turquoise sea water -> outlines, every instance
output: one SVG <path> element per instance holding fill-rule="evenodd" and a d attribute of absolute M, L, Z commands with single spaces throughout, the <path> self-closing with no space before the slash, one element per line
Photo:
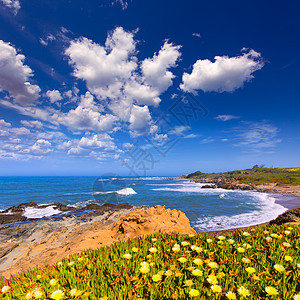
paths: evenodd
<path fill-rule="evenodd" d="M 51 204 L 57 202 L 68 205 L 80 207 L 92 203 L 102 204 L 107 203 L 117 204 L 127 202 L 133 206 L 149 205 L 147 206 L 163 205 L 171 209 L 177 209 L 185 212 L 192 226 L 198 231 L 217 230 L 252 225 L 268 221 L 285 211 L 285 207 L 275 203 L 274 195 L 249 191 L 226 190 L 220 189 L 201 189 L 204 184 L 175 180 L 159 177 L 137 178 L 123 178 L 108 176 L 104 177 L 0 177 L 0 210 L 23 203 L 32 201 L 41 204 Z M 45 213 L 45 215 L 55 213 L 53 210 Z M 35 213 L 28 210 L 27 216 Z"/>

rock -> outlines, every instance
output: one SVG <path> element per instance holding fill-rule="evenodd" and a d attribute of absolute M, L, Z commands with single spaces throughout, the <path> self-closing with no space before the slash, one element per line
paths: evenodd
<path fill-rule="evenodd" d="M 110 245 L 116 242 L 156 233 L 169 233 L 173 232 L 186 233 L 195 233 L 195 230 L 190 227 L 189 221 L 185 214 L 180 211 L 167 209 L 163 206 L 157 206 L 149 208 L 145 207 L 134 208 L 127 203 L 116 205 L 105 205 L 98 210 L 103 213 L 99 215 L 92 215 L 87 218 L 85 213 L 78 217 L 70 217 L 56 220 L 52 219 L 44 220 L 38 220 L 33 222 L 12 227 L 0 226 L 0 275 L 5 276 L 9 278 L 10 275 L 30 269 L 35 267 L 39 268 L 44 266 L 53 264 L 64 258 L 87 249 L 96 249 L 100 247 Z"/>
<path fill-rule="evenodd" d="M 218 188 L 214 185 L 205 185 L 200 188 L 202 189 L 213 189 Z"/>

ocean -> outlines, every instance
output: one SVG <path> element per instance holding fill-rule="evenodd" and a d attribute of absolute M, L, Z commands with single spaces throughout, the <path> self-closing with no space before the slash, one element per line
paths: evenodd
<path fill-rule="evenodd" d="M 137 206 L 148 205 L 146 206 L 163 205 L 167 208 L 181 210 L 186 214 L 190 221 L 191 226 L 197 231 L 212 231 L 253 225 L 269 221 L 290 208 L 285 204 L 284 196 L 252 191 L 246 191 L 202 188 L 203 184 L 180 180 L 172 180 L 162 177 L 153 177 L 137 178 L 104 176 L 106 177 L 0 177 L 0 210 L 28 202 L 35 202 L 39 204 L 51 204 L 57 202 L 67 205 L 80 207 L 93 203 L 101 205 L 105 203 L 111 203 L 115 204 L 127 202 L 132 205 Z M 26 210 L 26 217 L 48 217 L 60 212 L 50 207 L 44 209 L 36 216 L 36 210 Z"/>

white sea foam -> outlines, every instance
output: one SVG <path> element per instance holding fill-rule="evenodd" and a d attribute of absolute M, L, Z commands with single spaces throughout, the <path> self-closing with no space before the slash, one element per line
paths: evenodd
<path fill-rule="evenodd" d="M 254 192 L 244 191 L 240 191 L 238 192 L 248 194 L 248 196 L 252 196 L 258 209 L 252 212 L 229 216 L 207 216 L 199 218 L 197 220 L 193 227 L 198 231 L 208 231 L 221 230 L 240 227 L 256 225 L 262 223 L 267 222 L 275 218 L 280 214 L 286 211 L 287 209 L 279 204 L 275 203 L 275 198 L 270 195 L 270 194 Z"/>
<path fill-rule="evenodd" d="M 119 178 L 101 178 L 97 180 L 99 181 L 103 181 L 120 180 L 125 180 L 123 181 L 130 180 L 163 180 L 168 178 L 166 177 L 127 177 L 129 178 L 125 177 L 121 177 Z"/>
<path fill-rule="evenodd" d="M 224 193 L 223 193 L 219 195 L 219 198 L 223 198 L 227 195 Z"/>
<path fill-rule="evenodd" d="M 117 194 L 122 195 L 129 195 L 138 194 L 131 188 L 125 188 L 123 189 L 122 189 L 118 191 L 116 191 Z"/>
<path fill-rule="evenodd" d="M 24 211 L 23 216 L 28 217 L 26 218 L 31 219 L 47 217 L 61 213 L 61 211 L 57 209 L 53 209 L 55 208 L 52 206 L 48 206 L 44 208 L 40 208 L 26 207 Z"/>

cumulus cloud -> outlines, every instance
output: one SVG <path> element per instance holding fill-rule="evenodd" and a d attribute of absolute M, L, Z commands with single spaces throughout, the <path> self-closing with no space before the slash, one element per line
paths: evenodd
<path fill-rule="evenodd" d="M 7 91 L 14 100 L 19 103 L 23 105 L 27 105 L 32 103 L 38 98 L 40 90 L 39 86 L 31 84 L 28 79 L 33 76 L 33 72 L 28 66 L 24 64 L 25 56 L 17 53 L 16 49 L 10 44 L 0 40 L 0 89 Z"/>
<path fill-rule="evenodd" d="M 217 119 L 217 120 L 225 122 L 233 119 L 237 119 L 241 118 L 239 116 L 229 115 L 219 115 L 216 117 L 214 118 Z"/>
<path fill-rule="evenodd" d="M 219 93 L 226 92 L 232 92 L 244 85 L 244 83 L 249 81 L 254 77 L 252 73 L 262 68 L 264 64 L 261 54 L 253 50 L 242 49 L 242 55 L 236 57 L 220 56 L 216 56 L 214 62 L 207 59 L 202 60 L 200 59 L 193 65 L 192 74 L 184 73 L 182 79 L 182 83 L 180 87 L 183 91 L 190 92 L 194 92 L 197 90 L 201 90 L 205 92 L 210 92 L 214 91 Z"/>
<path fill-rule="evenodd" d="M 36 120 L 30 121 L 24 120 L 19 121 L 22 122 L 20 123 L 26 127 L 33 128 L 41 129 L 43 126 L 43 125 L 40 121 Z"/>
<path fill-rule="evenodd" d="M 159 51 L 152 57 L 139 62 L 137 58 L 136 42 L 134 39 L 134 33 L 125 31 L 122 27 L 118 27 L 108 35 L 104 46 L 99 45 L 88 39 L 83 37 L 71 42 L 65 52 L 68 57 L 70 64 L 74 67 L 73 75 L 77 78 L 85 81 L 88 89 L 92 93 L 101 101 L 107 103 L 107 107 L 111 110 L 112 114 L 122 121 L 130 123 L 130 129 L 144 127 L 140 125 L 136 126 L 137 114 L 140 112 L 143 116 L 147 112 L 146 123 L 150 123 L 151 117 L 149 111 L 148 106 L 158 106 L 162 99 L 158 97 L 172 85 L 174 76 L 168 69 L 176 66 L 176 62 L 180 56 L 180 47 L 166 41 Z M 145 128 L 148 124 L 144 124 Z"/>
<path fill-rule="evenodd" d="M 11 9 L 12 9 L 13 13 L 16 15 L 21 7 L 20 4 L 19 0 L 0 0 L 5 6 Z"/>
<path fill-rule="evenodd" d="M 74 109 L 72 109 L 66 113 L 55 112 L 51 118 L 58 123 L 66 126 L 70 129 L 76 131 L 97 131 L 95 132 L 104 131 L 108 131 L 112 130 L 113 124 L 117 121 L 117 117 L 110 114 L 100 113 L 103 111 L 103 107 L 95 103 L 94 98 L 88 91 L 83 97 L 82 95 L 79 105 Z"/>
<path fill-rule="evenodd" d="M 38 139 L 33 145 L 27 149 L 26 150 L 25 152 L 28 152 L 32 154 L 43 154 L 43 155 L 53 151 L 51 148 L 51 143 L 49 141 L 42 139 Z"/>
<path fill-rule="evenodd" d="M 51 103 L 55 103 L 63 99 L 60 92 L 57 90 L 48 90 L 46 93 L 46 95 L 49 99 Z"/>
<path fill-rule="evenodd" d="M 136 136 L 144 134 L 149 132 L 151 125 L 151 116 L 149 110 L 147 106 L 140 107 L 140 106 L 133 105 L 131 112 L 129 123 L 130 121 L 130 123 L 129 127 L 133 136 Z"/>

